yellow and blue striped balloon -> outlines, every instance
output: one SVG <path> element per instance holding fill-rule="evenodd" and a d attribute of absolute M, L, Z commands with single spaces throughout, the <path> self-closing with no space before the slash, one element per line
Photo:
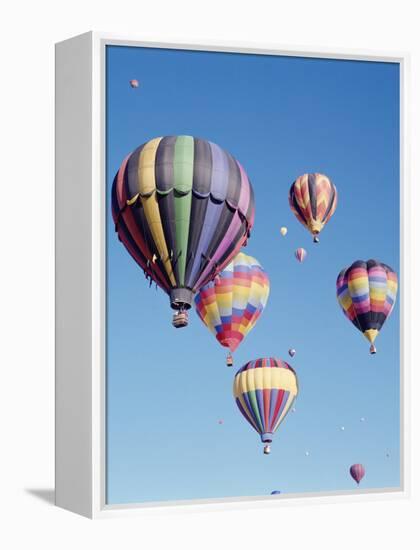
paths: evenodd
<path fill-rule="evenodd" d="M 249 362 L 239 369 L 234 378 L 233 393 L 236 403 L 242 415 L 261 436 L 261 441 L 266 444 L 264 448 L 264 453 L 269 455 L 273 435 L 283 421 L 294 402 L 299 391 L 297 375 L 289 364 L 277 358 L 261 358 Z"/>

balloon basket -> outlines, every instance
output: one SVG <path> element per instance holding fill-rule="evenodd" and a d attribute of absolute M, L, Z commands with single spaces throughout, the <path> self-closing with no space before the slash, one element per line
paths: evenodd
<path fill-rule="evenodd" d="M 370 347 L 370 354 L 372 355 L 377 353 L 376 347 L 372 344 Z"/>
<path fill-rule="evenodd" d="M 229 354 L 226 359 L 226 364 L 228 367 L 232 367 L 233 365 L 233 356 L 230 354 Z"/>
<path fill-rule="evenodd" d="M 179 311 L 173 315 L 172 325 L 176 328 L 182 328 L 187 326 L 188 324 L 188 313 L 185 311 Z"/>
<path fill-rule="evenodd" d="M 264 451 L 263 451 L 265 455 L 267 455 L 271 453 L 271 449 L 270 445 L 266 445 L 265 447 L 264 445 Z"/>

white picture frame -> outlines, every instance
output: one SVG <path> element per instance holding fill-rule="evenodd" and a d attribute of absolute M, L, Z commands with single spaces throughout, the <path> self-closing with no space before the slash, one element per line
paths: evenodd
<path fill-rule="evenodd" d="M 200 507 L 226 509 L 254 506 L 263 507 L 298 504 L 303 497 L 306 502 L 334 502 L 343 499 L 359 501 L 387 498 L 406 498 L 409 494 L 410 481 L 409 476 L 409 331 L 403 329 L 410 323 L 409 236 L 410 190 L 408 168 L 408 149 L 407 84 L 409 59 L 406 53 L 393 54 L 363 51 L 309 50 L 275 45 L 254 45 L 238 43 L 216 43 L 194 44 L 150 42 L 103 33 L 90 32 L 56 44 L 56 481 L 56 505 L 90 518 L 109 517 L 120 514 L 175 510 L 182 511 Z M 370 490 L 330 493 L 283 495 L 275 499 L 268 497 L 246 497 L 123 505 L 107 505 L 105 500 L 105 222 L 105 51 L 107 45 L 118 45 L 258 54 L 392 62 L 400 65 L 400 221 L 400 298 L 401 317 L 400 334 L 401 442 L 401 485 L 399 489 Z"/>

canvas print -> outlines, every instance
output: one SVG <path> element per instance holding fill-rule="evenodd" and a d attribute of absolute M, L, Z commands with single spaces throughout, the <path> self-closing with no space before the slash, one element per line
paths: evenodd
<path fill-rule="evenodd" d="M 106 500 L 109 505 L 251 497 L 280 498 L 295 495 L 397 490 L 400 486 L 400 327 L 398 295 L 400 166 L 399 65 L 394 63 L 124 46 L 106 46 L 106 200 L 107 222 L 106 257 L 107 346 L 106 353 Z"/>

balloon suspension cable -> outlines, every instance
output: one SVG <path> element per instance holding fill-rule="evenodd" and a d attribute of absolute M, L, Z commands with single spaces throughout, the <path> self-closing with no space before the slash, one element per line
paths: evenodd
<path fill-rule="evenodd" d="M 172 323 L 175 328 L 182 328 L 187 326 L 188 324 L 188 312 L 184 309 L 183 308 L 179 310 L 173 315 L 173 318 Z"/>
<path fill-rule="evenodd" d="M 371 344 L 370 349 L 370 354 L 372 354 L 372 355 L 377 353 L 377 352 L 376 348 L 374 344 Z"/>
<path fill-rule="evenodd" d="M 263 452 L 267 455 L 270 454 L 271 450 L 271 449 L 270 445 L 265 445 L 264 448 Z"/>
<path fill-rule="evenodd" d="M 233 356 L 229 353 L 226 358 L 226 365 L 229 367 L 233 366 Z"/>

